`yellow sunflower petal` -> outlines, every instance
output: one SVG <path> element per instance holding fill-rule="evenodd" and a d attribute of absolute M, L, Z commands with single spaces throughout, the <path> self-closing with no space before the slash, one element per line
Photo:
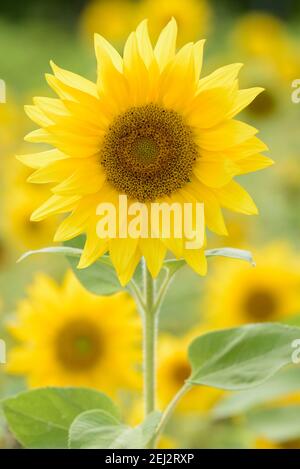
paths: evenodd
<path fill-rule="evenodd" d="M 16 155 L 16 158 L 20 161 L 25 165 L 31 168 L 36 169 L 46 166 L 50 163 L 68 158 L 69 157 L 58 150 L 53 149 L 42 152 L 22 155 Z"/>
<path fill-rule="evenodd" d="M 80 194 L 82 195 L 86 194 L 90 194 L 98 192 L 102 187 L 105 181 L 105 175 L 99 166 L 95 164 L 91 163 L 85 167 L 79 168 L 72 174 L 66 179 L 52 189 L 52 192 L 64 196 L 72 196 Z M 85 184 L 88 179 L 89 183 Z"/>
<path fill-rule="evenodd" d="M 237 164 L 238 165 L 240 169 L 239 174 L 244 174 L 255 171 L 261 170 L 274 164 L 274 162 L 272 159 L 262 155 L 258 154 L 259 155 L 254 155 L 238 161 Z"/>
<path fill-rule="evenodd" d="M 105 96 L 109 107 L 111 107 L 113 112 L 117 112 L 121 108 L 126 107 L 128 100 L 128 84 L 123 74 L 116 65 L 114 58 L 106 47 L 98 48 L 98 76 L 97 83 L 101 97 Z M 123 69 L 123 60 L 122 62 L 122 71 Z"/>
<path fill-rule="evenodd" d="M 229 159 L 224 159 L 220 158 L 216 159 L 209 159 L 199 158 L 195 165 L 193 170 L 195 175 L 201 182 L 210 187 L 220 187 L 228 184 L 235 175 L 239 174 L 240 170 L 239 166 Z"/>
<path fill-rule="evenodd" d="M 210 151 L 218 151 L 225 150 L 240 144 L 254 136 L 258 131 L 253 127 L 243 122 L 235 120 L 230 120 L 222 123 L 216 127 L 211 129 L 202 129 L 198 132 L 197 141 L 200 147 Z"/>
<path fill-rule="evenodd" d="M 138 45 L 138 41 L 135 33 L 131 33 L 129 37 L 126 42 L 124 49 L 124 74 L 128 81 L 129 86 L 131 95 L 132 102 L 135 106 L 145 102 L 149 94 L 149 76 L 148 71 L 144 62 L 139 52 Z"/>
<path fill-rule="evenodd" d="M 154 53 L 157 61 L 159 65 L 160 70 L 163 70 L 169 62 L 173 59 L 175 55 L 177 34 L 177 24 L 174 18 L 172 18 L 165 28 L 162 31 L 158 39 L 154 49 Z"/>
<path fill-rule="evenodd" d="M 56 195 L 53 195 L 43 204 L 36 210 L 32 214 L 30 220 L 33 221 L 40 221 L 46 218 L 51 215 L 62 213 L 69 211 L 74 209 L 80 198 L 79 196 L 68 197 L 64 197 Z"/>
<path fill-rule="evenodd" d="M 235 211 L 249 215 L 257 214 L 258 212 L 257 208 L 253 200 L 246 190 L 241 187 L 237 182 L 233 181 L 221 188 L 214 189 L 214 193 L 216 194 L 219 201 L 220 201 L 221 205 L 231 210 Z"/>
<path fill-rule="evenodd" d="M 96 223 L 93 230 L 90 229 L 87 233 L 86 241 L 79 263 L 77 267 L 80 269 L 86 268 L 93 263 L 108 251 L 108 241 L 103 239 L 98 238 L 96 232 Z"/>
<path fill-rule="evenodd" d="M 217 88 L 204 90 L 197 95 L 191 104 L 191 107 L 188 113 L 188 122 L 192 127 L 209 128 L 215 126 L 225 119 L 233 102 L 233 97 L 230 88 L 222 88 Z"/>
<path fill-rule="evenodd" d="M 207 271 L 207 262 L 205 254 L 203 249 L 188 249 L 184 250 L 183 256 L 186 261 L 191 268 L 200 275 L 202 276 L 206 275 Z"/>
<path fill-rule="evenodd" d="M 43 129 L 37 129 L 27 134 L 24 138 L 25 141 L 31 143 L 50 143 L 53 141 L 53 137 L 47 130 Z"/>
<path fill-rule="evenodd" d="M 141 254 L 139 249 L 136 249 L 133 255 L 128 263 L 125 268 L 125 269 L 119 272 L 119 279 L 122 286 L 124 286 L 129 282 L 132 277 L 141 258 Z"/>
<path fill-rule="evenodd" d="M 148 239 L 142 238 L 139 242 L 139 246 L 142 254 L 145 258 L 147 266 L 151 274 L 154 279 L 158 275 L 161 269 L 166 253 L 166 248 L 159 239 Z"/>
<path fill-rule="evenodd" d="M 224 157 L 229 157 L 235 161 L 245 158 L 249 156 L 263 152 L 268 150 L 268 146 L 257 137 L 251 137 L 251 138 L 241 143 L 222 152 Z"/>
<path fill-rule="evenodd" d="M 93 216 L 95 211 L 95 207 L 91 204 L 91 200 L 85 199 L 80 201 L 74 211 L 69 215 L 63 221 L 59 226 L 55 234 L 54 241 L 59 242 L 66 241 L 75 237 L 86 231 L 87 221 Z"/>
<path fill-rule="evenodd" d="M 122 58 L 115 48 L 103 37 L 100 35 L 96 33 L 94 37 L 95 52 L 98 63 L 101 68 L 101 64 L 103 57 L 104 56 L 108 56 L 110 58 L 111 62 L 118 71 L 121 72 L 123 71 L 123 62 Z"/>
<path fill-rule="evenodd" d="M 29 118 L 38 125 L 42 127 L 44 126 L 47 127 L 53 124 L 53 121 L 46 116 L 44 114 L 39 108 L 33 105 L 26 105 L 25 104 L 24 109 Z"/>
<path fill-rule="evenodd" d="M 200 182 L 194 178 L 192 178 L 193 185 L 190 186 L 188 190 L 192 192 L 199 202 L 204 203 L 205 222 L 208 228 L 212 231 L 222 236 L 228 235 L 227 229 L 225 225 L 224 219 L 220 205 L 216 197 L 210 189 L 206 187 Z"/>
<path fill-rule="evenodd" d="M 138 247 L 138 239 L 134 239 L 130 237 L 126 238 L 114 238 L 109 240 L 109 250 L 111 259 L 114 266 L 120 278 L 122 273 L 126 272 L 131 264 L 131 262 L 135 255 Z"/>
<path fill-rule="evenodd" d="M 149 68 L 152 63 L 154 59 L 154 52 L 149 35 L 148 28 L 148 24 L 147 20 L 143 20 L 138 26 L 136 30 L 136 35 L 138 44 L 139 52 L 146 66 Z"/>
<path fill-rule="evenodd" d="M 234 117 L 250 104 L 260 93 L 264 91 L 264 88 L 258 87 L 254 87 L 256 88 L 245 89 L 237 91 L 231 110 L 227 113 L 226 118 L 232 118 Z"/>
<path fill-rule="evenodd" d="M 239 63 L 231 64 L 220 68 L 215 71 L 209 75 L 203 78 L 199 82 L 199 91 L 204 89 L 213 88 L 224 87 L 232 85 L 234 81 L 237 77 L 239 72 L 243 65 L 243 64 Z"/>
<path fill-rule="evenodd" d="M 164 104 L 168 108 L 172 108 L 176 110 L 186 109 L 186 103 L 190 101 L 194 95 L 196 87 L 195 68 L 195 63 L 193 51 L 193 44 L 189 43 L 181 48 L 170 65 L 166 70 L 165 76 L 163 78 L 160 87 L 160 96 Z M 186 87 L 186 83 L 189 83 L 189 87 Z"/>
<path fill-rule="evenodd" d="M 68 177 L 73 170 L 74 166 L 74 159 L 69 158 L 62 160 L 53 161 L 47 165 L 40 168 L 34 172 L 26 179 L 30 182 L 39 184 L 55 182 L 61 181 L 65 178 Z"/>
<path fill-rule="evenodd" d="M 194 52 L 195 72 L 195 76 L 197 80 L 199 79 L 201 74 L 203 61 L 203 51 L 206 40 L 200 40 L 195 43 L 193 47 Z"/>
<path fill-rule="evenodd" d="M 69 71 L 63 69 L 59 67 L 52 61 L 50 63 L 54 74 L 58 80 L 70 87 L 78 89 L 85 93 L 89 94 L 98 99 L 97 87 L 94 83 L 86 79 L 81 76 Z"/>

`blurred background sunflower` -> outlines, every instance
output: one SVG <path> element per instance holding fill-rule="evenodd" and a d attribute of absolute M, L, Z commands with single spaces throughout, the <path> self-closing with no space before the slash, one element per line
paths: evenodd
<path fill-rule="evenodd" d="M 0 78 L 6 82 L 6 103 L 0 103 L 0 303 L 0 337 L 5 339 L 8 352 L 6 365 L 0 365 L 0 398 L 40 385 L 86 386 L 99 389 L 125 404 L 127 422 L 138 423 L 143 415 L 140 397 L 141 381 L 140 330 L 139 319 L 132 301 L 125 293 L 104 298 L 85 292 L 71 272 L 67 262 L 58 257 L 42 255 L 16 265 L 16 260 L 24 251 L 52 244 L 57 218 L 34 224 L 29 221 L 29 215 L 46 200 L 48 188 L 25 183 L 30 173 L 14 157 L 24 152 L 23 135 L 33 129 L 22 108 L 33 97 L 47 94 L 44 72 L 50 72 L 49 59 L 95 81 L 92 41 L 95 32 L 105 36 L 119 51 L 127 35 L 143 18 L 148 17 L 151 39 L 156 41 L 158 32 L 174 16 L 179 26 L 179 44 L 208 37 L 203 76 L 228 63 L 244 62 L 239 81 L 240 88 L 260 86 L 266 88 L 243 113 L 240 119 L 260 129 L 260 136 L 270 149 L 269 155 L 277 165 L 261 174 L 243 176 L 243 182 L 250 193 L 254 190 L 260 217 L 247 217 L 226 213 L 228 236 L 208 236 L 208 247 L 231 246 L 253 251 L 257 268 L 226 259 L 209 259 L 209 276 L 203 281 L 187 267 L 181 270 L 171 287 L 161 314 L 161 336 L 159 340 L 158 375 L 158 401 L 160 407 L 165 406 L 189 373 L 186 356 L 186 347 L 193 337 L 204 331 L 254 322 L 279 321 L 300 326 L 300 259 L 299 255 L 300 205 L 300 154 L 299 121 L 300 105 L 292 102 L 292 82 L 300 78 L 300 3 L 296 0 L 246 0 L 239 2 L 227 0 L 30 0 L 21 3 L 2 0 L 0 8 Z M 204 387 L 194 389 L 182 400 L 160 443 L 160 447 L 200 448 L 300 448 L 300 368 L 282 372 L 264 385 L 243 393 L 227 393 Z M 16 444 L 0 416 L 0 447 L 14 448 Z M 107 367 L 107 357 L 114 366 Z M 41 146 L 40 151 L 48 150 L 48 146 Z"/>

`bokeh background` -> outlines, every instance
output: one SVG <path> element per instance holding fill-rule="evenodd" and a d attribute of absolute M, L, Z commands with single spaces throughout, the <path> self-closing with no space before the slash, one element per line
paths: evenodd
<path fill-rule="evenodd" d="M 251 0 L 237 1 L 183 0 L 28 0 L 21 2 L 2 0 L 0 8 L 0 78 L 6 82 L 6 104 L 0 104 L 0 334 L 7 344 L 8 364 L 0 366 L 0 399 L 29 387 L 44 385 L 85 385 L 104 390 L 126 408 L 124 419 L 135 424 L 142 418 L 140 366 L 140 336 L 137 313 L 128 314 L 126 301 L 102 306 L 97 319 L 93 313 L 92 298 L 84 299 L 85 314 L 105 333 L 106 357 L 114 366 L 97 365 L 97 373 L 106 379 L 93 379 L 80 360 L 71 364 L 72 372 L 59 366 L 61 341 L 49 341 L 48 331 L 64 331 L 67 344 L 77 332 L 67 330 L 77 305 L 75 299 L 83 294 L 68 270 L 68 263 L 59 257 L 42 255 L 16 264 L 18 257 L 26 250 L 51 245 L 56 220 L 36 224 L 29 221 L 30 213 L 47 198 L 44 188 L 26 183 L 30 172 L 16 160 L 15 154 L 30 153 L 32 148 L 23 142 L 24 133 L 33 129 L 23 110 L 24 104 L 30 104 L 33 96 L 52 96 L 43 76 L 50 71 L 49 60 L 93 80 L 96 74 L 92 40 L 94 31 L 102 34 L 121 50 L 125 38 L 141 19 L 147 17 L 153 41 L 172 15 L 179 24 L 179 44 L 204 37 L 208 39 L 205 50 L 204 75 L 227 63 L 241 62 L 245 64 L 241 74 L 241 87 L 262 86 L 267 90 L 244 112 L 243 119 L 260 129 L 260 135 L 270 148 L 269 154 L 276 164 L 263 172 L 243 177 L 244 183 L 256 201 L 260 212 L 258 218 L 227 214 L 229 238 L 209 237 L 209 247 L 229 246 L 252 250 L 257 263 L 256 269 L 229 259 L 210 259 L 208 277 L 202 280 L 188 269 L 181 270 L 171 288 L 161 314 L 161 336 L 159 340 L 159 405 L 164 406 L 189 373 L 185 349 L 193 337 L 204 331 L 251 322 L 282 321 L 300 325 L 300 144 L 299 127 L 300 105 L 292 102 L 292 82 L 300 77 L 300 3 L 296 0 Z M 192 391 L 180 404 L 160 445 L 164 447 L 300 448 L 300 370 L 294 368 L 280 374 L 268 384 L 247 392 L 229 395 L 206 387 Z M 18 447 L 0 415 L 0 448 Z M 99 348 L 87 327 L 79 345 L 79 354 L 92 345 Z M 116 329 L 107 319 L 106 311 L 115 309 L 116 320 L 123 326 Z M 35 328 L 41 310 L 48 321 Z M 47 358 L 38 352 L 37 343 L 49 351 Z M 123 308 L 129 320 L 122 319 Z M 129 380 L 128 375 L 133 366 L 135 370 Z M 125 333 L 129 343 L 122 342 Z"/>

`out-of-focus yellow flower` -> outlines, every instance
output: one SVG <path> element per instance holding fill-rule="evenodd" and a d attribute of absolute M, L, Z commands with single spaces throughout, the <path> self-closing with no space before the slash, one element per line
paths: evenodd
<path fill-rule="evenodd" d="M 290 200 L 294 200 L 295 202 L 299 202 L 300 198 L 300 156 L 291 156 L 284 159 L 277 167 L 275 173 L 277 177 L 278 185 L 282 187 L 285 193 Z"/>
<path fill-rule="evenodd" d="M 158 391 L 158 407 L 163 410 L 170 401 L 183 385 L 191 373 L 191 368 L 188 361 L 187 354 L 188 345 L 192 342 L 193 338 L 197 337 L 203 331 L 195 330 L 190 333 L 186 336 L 182 338 L 167 335 L 160 337 L 158 352 L 158 371 L 157 375 Z M 217 389 L 204 386 L 194 386 L 180 401 L 176 408 L 177 412 L 196 412 L 203 413 L 209 411 L 215 404 L 222 395 L 223 391 Z"/>
<path fill-rule="evenodd" d="M 179 447 L 179 445 L 177 441 L 173 438 L 167 435 L 163 435 L 159 438 L 158 445 L 158 449 L 175 449 Z"/>
<path fill-rule="evenodd" d="M 0 103 L 0 140 L 1 144 L 0 149 L 0 154 L 1 158 L 0 165 L 2 165 L 5 157 L 18 145 L 24 131 L 24 118 L 20 110 L 20 109 L 13 98 L 9 92 L 6 97 L 6 103 Z"/>
<path fill-rule="evenodd" d="M 36 169 L 30 179 L 34 183 L 54 183 L 51 197 L 32 214 L 31 220 L 39 221 L 57 213 L 68 213 L 55 235 L 55 241 L 65 241 L 82 233 L 86 233 L 86 242 L 78 268 L 85 268 L 108 251 L 123 286 L 129 281 L 142 255 L 146 260 L 147 266 L 153 277 L 158 275 L 168 250 L 184 260 L 200 275 L 206 275 L 206 259 L 203 248 L 189 249 L 185 232 L 179 240 L 177 217 L 172 217 L 168 237 L 164 236 L 161 224 L 150 219 L 148 231 L 157 235 L 146 237 L 141 235 L 124 237 L 117 228 L 116 233 L 98 236 L 96 228 L 101 218 L 96 212 L 100 203 L 110 203 L 116 211 L 116 218 L 122 221 L 122 225 L 129 225 L 130 217 L 119 203 L 119 195 L 127 195 L 130 204 L 137 201 L 147 213 L 151 212 L 151 202 L 174 204 L 184 213 L 186 202 L 194 209 L 199 202 L 204 204 L 205 219 L 208 229 L 224 235 L 226 231 L 221 207 L 249 215 L 258 213 L 255 204 L 249 194 L 234 180 L 235 176 L 262 169 L 272 164 L 272 160 L 260 154 L 268 148 L 256 135 L 257 129 L 234 118 L 261 92 L 262 88 L 239 89 L 237 77 L 242 64 L 233 64 L 223 67 L 200 79 L 204 41 L 188 44 L 176 52 L 177 25 L 173 18 L 162 31 L 154 48 L 150 41 L 146 21 L 142 22 L 126 41 L 123 57 L 101 36 L 95 35 L 95 48 L 98 60 L 98 80 L 96 84 L 52 64 L 54 74 L 47 77 L 48 82 L 58 95 L 58 99 L 35 98 L 33 106 L 26 106 L 27 114 L 40 128 L 27 135 L 26 140 L 33 143 L 47 143 L 53 145 L 54 149 L 41 153 L 21 156 L 20 160 L 30 167 Z M 204 222 L 200 230 L 205 234 Z"/>
<path fill-rule="evenodd" d="M 274 441 L 270 440 L 264 436 L 259 436 L 255 441 L 255 447 L 259 449 L 300 449 L 300 438 L 296 438 L 291 440 L 278 441 Z M 270 409 L 275 409 L 279 407 L 291 406 L 300 404 L 300 392 L 295 391 L 279 398 L 274 400 L 274 398 L 265 405 Z"/>
<path fill-rule="evenodd" d="M 251 119 L 258 121 L 262 119 L 269 119 L 277 116 L 282 117 L 283 107 L 288 99 L 290 101 L 290 83 L 286 84 L 274 66 L 268 62 L 253 60 L 248 62 L 247 70 L 245 70 L 243 83 L 247 86 L 248 83 L 260 83 L 264 88 L 264 92 L 259 95 L 256 100 L 249 105 L 245 111 Z"/>
<path fill-rule="evenodd" d="M 7 371 L 14 374 L 26 376 L 29 387 L 54 385 L 61 386 L 83 386 L 97 388 L 113 396 L 120 390 L 139 387 L 140 377 L 134 366 L 140 361 L 140 325 L 133 300 L 124 292 L 107 297 L 93 296 L 82 287 L 70 270 L 65 277 L 61 286 L 51 278 L 40 274 L 28 290 L 28 297 L 19 304 L 15 322 L 8 327 L 12 335 L 20 343 L 10 350 L 8 358 Z"/>
<path fill-rule="evenodd" d="M 80 28 L 84 36 L 88 38 L 88 40 L 93 41 L 94 33 L 98 33 L 102 35 L 112 42 L 116 46 L 120 45 L 126 38 L 128 34 L 136 25 L 138 21 L 137 9 L 137 5 L 130 0 L 92 0 L 87 4 L 82 13 L 80 20 Z"/>
<path fill-rule="evenodd" d="M 255 440 L 255 449 L 300 449 L 300 439 L 290 440 L 283 442 L 274 442 L 265 438 L 261 437 L 260 437 Z"/>
<path fill-rule="evenodd" d="M 279 242 L 253 252 L 257 266 L 253 268 L 240 262 L 223 262 L 218 259 L 214 265 L 215 270 L 207 281 L 203 309 L 207 317 L 215 327 L 228 327 L 248 323 L 282 320 L 300 312 L 300 259 L 290 246 Z"/>
<path fill-rule="evenodd" d="M 245 15 L 238 20 L 233 32 L 233 42 L 247 54 L 263 60 L 272 63 L 280 76 L 284 79 L 289 80 L 297 78 L 297 74 L 300 70 L 300 62 L 296 46 L 290 37 L 287 29 L 284 23 L 278 18 L 268 13 L 258 12 L 252 12 Z"/>
<path fill-rule="evenodd" d="M 205 37 L 211 28 L 212 10 L 207 0 L 141 0 L 140 5 L 140 20 L 147 18 L 149 19 L 150 29 L 151 36 L 156 39 L 164 25 L 173 17 L 175 18 L 179 27 L 179 32 L 178 41 L 180 46 L 186 42 L 194 41 L 199 37 Z"/>
<path fill-rule="evenodd" d="M 255 443 L 254 445 L 255 449 L 280 449 L 279 446 L 269 440 L 262 437 L 259 437 L 255 439 Z"/>
<path fill-rule="evenodd" d="M 252 237 L 255 233 L 255 223 L 253 223 L 253 220 L 245 219 L 241 219 L 238 215 L 231 213 L 233 214 L 228 214 L 227 225 L 228 235 L 220 237 L 221 236 L 212 235 L 210 242 L 211 246 L 220 247 L 229 246 L 237 248 L 241 248 L 245 249 Z"/>
<path fill-rule="evenodd" d="M 0 241 L 0 271 L 5 269 L 6 266 L 8 261 L 9 261 L 10 255 L 9 248 L 8 248 L 6 240 L 2 233 L 1 232 Z"/>
<path fill-rule="evenodd" d="M 3 201 L 4 205 L 3 210 L 4 215 L 3 220 L 3 229 L 5 239 L 9 240 L 9 244 L 20 250 L 29 249 L 36 249 L 52 243 L 55 231 L 57 225 L 58 217 L 51 218 L 44 220 L 39 224 L 35 223 L 30 220 L 31 213 L 47 199 L 48 191 L 47 186 L 39 185 L 27 185 L 27 178 L 31 175 L 31 171 L 19 162 L 12 156 L 7 163 L 6 179 L 4 187 Z"/>
<path fill-rule="evenodd" d="M 234 38 L 239 47 L 243 48 L 250 55 L 265 57 L 266 56 L 274 57 L 284 51 L 287 43 L 287 34 L 284 25 L 280 19 L 266 12 L 251 12 L 239 18 L 233 31 Z"/>
<path fill-rule="evenodd" d="M 30 216 L 33 210 L 38 206 L 46 199 L 47 195 L 44 190 L 33 190 L 22 187 L 15 189 L 15 193 L 11 193 L 11 197 L 6 197 L 5 218 L 5 228 L 6 234 L 13 243 L 17 249 L 37 249 L 53 243 L 53 238 L 57 224 L 56 219 L 48 219 L 44 220 L 39 224 L 35 223 L 30 220 Z"/>

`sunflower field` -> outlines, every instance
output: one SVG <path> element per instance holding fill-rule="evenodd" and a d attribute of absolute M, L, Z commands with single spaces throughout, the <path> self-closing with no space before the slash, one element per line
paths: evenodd
<path fill-rule="evenodd" d="M 300 5 L 298 1 L 231 0 L 31 0 L 22 2 L 0 1 L 0 299 L 0 449 L 300 449 Z"/>

